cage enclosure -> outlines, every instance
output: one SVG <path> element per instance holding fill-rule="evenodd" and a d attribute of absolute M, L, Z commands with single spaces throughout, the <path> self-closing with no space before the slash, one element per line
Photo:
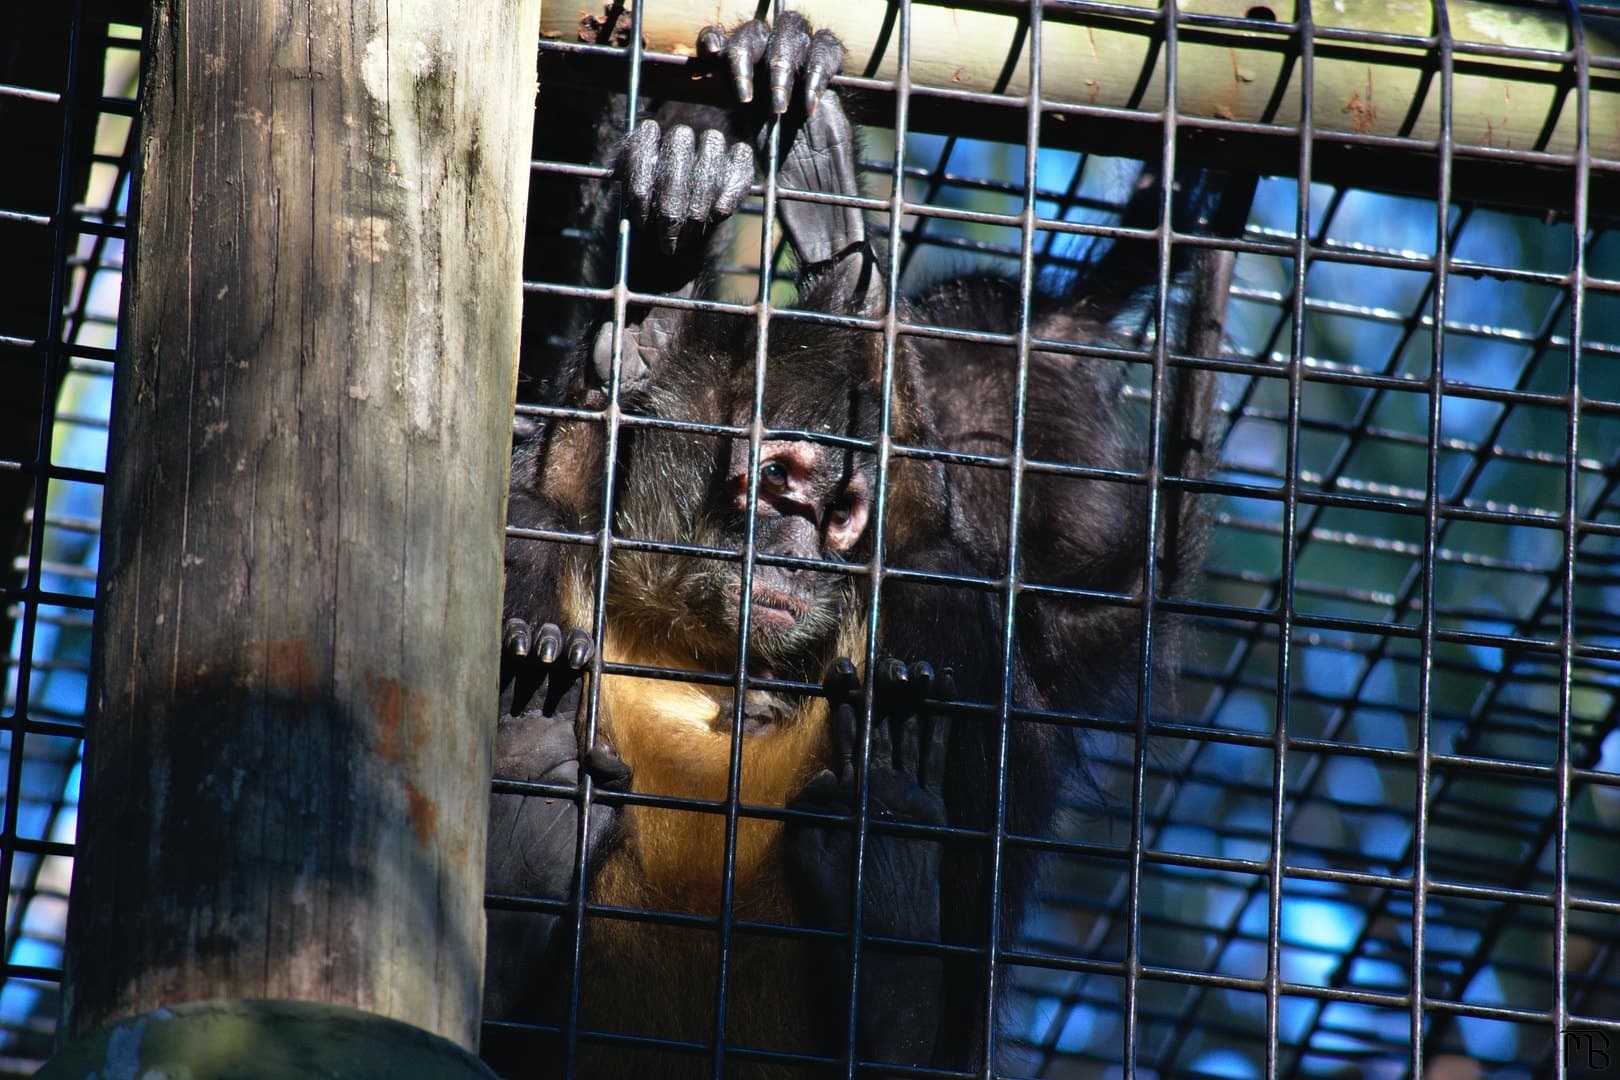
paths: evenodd
<path fill-rule="evenodd" d="M 761 124 L 757 170 L 702 288 L 652 288 L 632 276 L 656 248 L 621 204 L 623 134 L 646 116 L 736 116 L 738 94 L 725 63 L 699 54 L 699 30 L 781 13 L 740 4 L 542 5 L 514 443 L 552 448 L 564 428 L 604 442 L 586 477 L 592 526 L 513 520 L 507 560 L 562 549 L 586 569 L 594 650 L 576 707 L 584 733 L 623 751 L 635 778 L 559 782 L 496 765 L 494 797 L 573 807 L 566 891 L 551 897 L 491 884 L 488 916 L 545 921 L 553 946 L 529 985 L 543 1005 L 486 1014 L 479 1038 L 503 1075 L 634 1067 L 650 1075 L 852 1075 L 872 1056 L 863 968 L 939 1007 L 933 1049 L 897 1061 L 909 1076 L 1599 1076 L 1620 1050 L 1620 785 L 1620 332 L 1615 201 L 1620 123 L 1620 21 L 1604 3 L 1120 3 L 807 3 L 795 7 L 848 50 L 832 89 L 858 127 L 859 192 L 777 181 L 799 128 Z M 14 525 L 5 578 L 5 804 L 0 855 L 9 882 L 0 1070 L 27 1076 L 53 1052 L 82 765 L 110 387 L 120 374 L 118 322 L 143 10 L 110 2 L 21 16 L 0 78 L 1 131 L 22 164 L 0 179 L 0 221 L 15 268 L 1 297 L 0 510 Z M 613 579 L 638 558 L 655 567 L 724 567 L 755 584 L 730 594 L 743 626 L 771 625 L 757 583 L 781 572 L 822 573 L 860 596 L 858 634 L 840 642 L 864 672 L 884 661 L 909 589 L 932 596 L 927 635 L 983 658 L 951 701 L 908 709 L 980 748 L 983 806 L 943 821 L 889 813 L 868 757 L 917 734 L 881 696 L 856 698 L 851 822 L 747 781 L 778 707 L 827 726 L 818 754 L 841 753 L 821 672 L 749 661 L 759 641 L 727 628 L 724 664 L 612 648 Z M 769 496 L 771 445 L 834 449 L 877 479 L 862 521 L 890 536 L 912 511 L 888 486 L 936 472 L 993 561 L 925 565 L 894 543 L 785 556 L 759 537 L 717 547 L 613 514 L 631 466 L 661 440 L 738 472 L 747 520 Z M 946 866 L 894 908 L 853 889 L 836 918 L 749 898 L 748 869 L 809 828 L 842 837 L 851 875 L 881 874 L 884 851 L 935 851 Z M 796 367 L 779 350 L 833 348 L 874 341 L 877 426 L 830 433 L 776 422 L 766 408 Z M 702 415 L 695 390 L 667 409 L 634 386 L 638 347 L 656 365 L 651 321 L 695 341 L 694 320 L 735 328 L 700 340 L 743 344 L 741 415 Z M 703 734 L 723 749 L 715 789 L 637 763 L 612 721 L 633 687 L 704 701 Z M 839 307 L 797 289 L 791 206 L 864 219 L 876 302 Z M 691 832 L 684 873 L 713 894 L 603 893 L 591 829 Z M 780 985 L 773 963 L 829 979 L 807 1006 L 831 1032 L 760 1035 L 758 991 Z M 1075 759 L 1051 815 L 1029 830 L 1017 745 L 1026 732 Z M 605 989 L 591 949 L 626 941 L 664 943 L 681 974 L 620 972 L 649 986 Z M 1011 402 L 1008 429 L 973 433 L 956 362 L 980 354 L 1001 367 L 984 416 Z M 1217 173 L 1248 202 L 1247 221 L 1227 230 L 1184 206 Z M 1039 501 L 1067 485 L 1122 519 L 1039 519 Z M 1042 423 L 1106 425 L 1078 457 L 1042 456 Z M 904 427 L 907 386 L 953 401 L 967 421 Z M 1073 399 L 1043 398 L 1038 372 L 1056 356 L 1075 376 Z M 1086 647 L 1038 651 L 1031 622 L 1072 628 Z M 1102 549 L 1125 537 L 1113 560 L 1071 576 L 1061 553 Z M 1002 306 L 937 299 L 990 279 L 1006 292 Z M 879 925 L 934 903 L 946 930 Z M 1219 333 L 1199 321 L 1213 281 L 1227 302 Z M 1090 330 L 1058 332 L 1052 296 Z M 1025 574 L 1050 546 L 1061 575 Z M 660 480 L 677 504 L 689 475 Z"/>

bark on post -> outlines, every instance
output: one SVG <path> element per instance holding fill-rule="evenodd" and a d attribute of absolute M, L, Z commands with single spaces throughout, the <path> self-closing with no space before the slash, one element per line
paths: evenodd
<path fill-rule="evenodd" d="M 225 0 L 160 0 L 151 9 L 123 356 L 116 386 L 91 726 L 69 937 L 64 1029 L 68 1038 L 150 1010 L 203 999 L 297 999 L 381 1013 L 472 1048 L 476 1040 L 483 958 L 482 864 L 495 697 L 502 530 L 520 304 L 520 275 L 539 0 L 353 0 L 345 5 Z"/>

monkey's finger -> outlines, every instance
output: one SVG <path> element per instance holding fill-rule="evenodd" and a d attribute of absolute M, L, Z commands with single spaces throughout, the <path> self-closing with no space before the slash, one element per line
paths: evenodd
<path fill-rule="evenodd" d="M 846 778 L 853 777 L 853 759 L 860 713 L 860 678 L 852 662 L 846 658 L 838 658 L 830 665 L 824 681 L 824 691 L 829 701 L 833 734 L 833 766 L 839 777 Z"/>
<path fill-rule="evenodd" d="M 659 169 L 662 132 L 658 122 L 644 118 L 626 140 L 620 167 L 627 196 L 626 203 L 633 216 L 642 223 L 646 222 Z"/>
<path fill-rule="evenodd" d="M 834 707 L 832 714 L 832 723 L 834 730 L 834 749 L 832 766 L 842 782 L 853 783 L 858 752 L 859 732 L 862 716 L 862 709 L 858 703 L 845 702 Z"/>
<path fill-rule="evenodd" d="M 899 722 L 898 737 L 895 743 L 894 767 L 908 776 L 916 777 L 921 783 L 921 745 L 923 729 L 927 726 L 927 719 L 914 715 L 909 715 Z"/>
<path fill-rule="evenodd" d="M 625 790 L 629 788 L 632 772 L 630 767 L 610 746 L 596 745 L 588 749 L 584 757 L 584 763 L 588 772 L 596 783 L 605 788 L 616 790 Z"/>
<path fill-rule="evenodd" d="M 733 75 L 739 102 L 746 103 L 751 102 L 753 97 L 753 71 L 764 54 L 769 34 L 766 24 L 759 20 L 752 20 L 737 29 L 726 43 L 725 50 Z"/>
<path fill-rule="evenodd" d="M 519 657 L 527 657 L 531 646 L 531 631 L 527 622 L 520 618 L 514 617 L 506 620 L 503 627 L 502 644 L 503 651 Z"/>
<path fill-rule="evenodd" d="M 801 791 L 789 802 L 791 807 L 819 813 L 847 813 L 848 801 L 839 778 L 831 769 L 824 769 L 809 781 Z"/>
<path fill-rule="evenodd" d="M 804 95 L 807 114 L 813 114 L 822 92 L 832 77 L 841 71 L 844 57 L 844 49 L 838 38 L 828 30 L 819 30 L 812 36 L 804 66 Z"/>
<path fill-rule="evenodd" d="M 712 210 L 712 215 L 717 219 L 727 217 L 734 213 L 751 186 L 756 173 L 755 157 L 752 148 L 745 143 L 739 142 L 731 147 L 725 166 L 721 183 Z"/>
<path fill-rule="evenodd" d="M 698 53 L 703 56 L 710 57 L 717 56 L 723 52 L 727 43 L 727 35 L 723 28 L 715 25 L 707 25 L 699 32 L 696 42 Z"/>
<path fill-rule="evenodd" d="M 894 657 L 886 657 L 878 662 L 877 673 L 873 688 L 876 701 L 876 712 L 888 716 L 905 715 L 913 712 L 913 690 L 910 671 L 905 663 Z"/>
<path fill-rule="evenodd" d="M 662 226 L 665 251 L 673 252 L 680 235 L 688 221 L 687 212 L 690 201 L 696 149 L 696 135 L 687 125 L 674 125 L 664 136 L 659 156 L 660 162 L 655 195 L 656 214 Z"/>
<path fill-rule="evenodd" d="M 725 181 L 726 155 L 726 138 L 718 129 L 711 128 L 704 131 L 699 140 L 686 214 L 689 221 L 701 223 L 711 219 L 716 201 Z"/>
<path fill-rule="evenodd" d="M 894 725 L 901 720 L 903 714 L 896 713 L 886 702 L 892 703 L 892 696 L 879 693 L 875 700 L 870 735 L 870 753 L 869 760 L 872 767 L 892 767 L 894 763 Z"/>
<path fill-rule="evenodd" d="M 594 643 L 590 633 L 580 628 L 574 628 L 568 632 L 563 649 L 563 654 L 569 667 L 575 671 L 583 670 L 590 662 L 594 652 Z"/>
<path fill-rule="evenodd" d="M 909 671 L 903 662 L 893 657 L 888 657 L 879 662 L 878 692 L 892 694 L 902 690 L 909 684 Z"/>
<path fill-rule="evenodd" d="M 925 789 L 938 793 L 943 790 L 951 724 L 951 713 L 949 709 L 935 709 L 930 713 L 927 744 L 923 747 L 919 781 Z M 937 676 L 934 697 L 940 701 L 955 701 L 959 695 L 952 668 L 940 669 Z"/>
<path fill-rule="evenodd" d="M 792 89 L 803 66 L 810 43 L 808 25 L 797 11 L 783 11 L 779 16 L 767 42 L 766 61 L 770 74 L 772 110 L 779 115 L 786 113 L 790 105 Z"/>
<path fill-rule="evenodd" d="M 535 636 L 535 656 L 540 663 L 548 665 L 554 663 L 562 652 L 563 644 L 562 632 L 556 624 L 547 622 L 540 627 Z"/>
<path fill-rule="evenodd" d="M 935 671 L 930 663 L 924 660 L 919 660 L 911 664 L 908 669 L 909 683 L 916 701 L 932 696 L 934 692 L 936 675 Z"/>
<path fill-rule="evenodd" d="M 830 663 L 823 685 L 824 692 L 831 702 L 838 704 L 859 693 L 861 682 L 858 671 L 850 658 L 840 657 Z"/>
<path fill-rule="evenodd" d="M 943 791 L 948 753 L 951 719 L 947 713 L 934 713 L 927 721 L 927 740 L 921 749 L 919 765 L 916 775 L 919 783 L 925 790 L 938 794 Z"/>

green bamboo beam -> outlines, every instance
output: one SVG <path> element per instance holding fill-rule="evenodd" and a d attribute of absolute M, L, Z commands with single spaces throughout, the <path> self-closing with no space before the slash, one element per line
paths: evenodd
<path fill-rule="evenodd" d="M 1577 150 L 1577 117 L 1570 27 L 1560 11 L 1481 0 L 1457 0 L 1447 5 L 1455 54 L 1453 144 L 1466 159 L 1472 148 L 1537 152 L 1540 166 L 1556 166 Z M 1321 137 L 1367 146 L 1366 136 L 1413 140 L 1384 147 L 1419 154 L 1440 136 L 1441 93 L 1435 7 L 1425 0 L 1337 0 L 1311 5 L 1315 36 L 1313 129 Z M 1300 41 L 1294 4 L 1285 0 L 1192 0 L 1180 6 L 1177 115 L 1218 131 L 1225 121 L 1260 122 L 1286 133 L 1300 124 Z M 1043 19 L 1043 91 L 1048 108 L 1048 126 L 1087 126 L 1088 106 L 1158 111 L 1164 106 L 1163 14 L 1151 0 L 1082 5 L 1049 1 Z M 1019 96 L 1027 91 L 1025 4 L 1008 0 L 977 0 L 961 6 L 913 5 L 911 79 L 919 102 L 927 103 L 929 87 Z M 867 0 L 806 0 L 795 5 L 818 25 L 837 29 L 849 50 L 845 73 L 889 80 L 896 75 L 898 28 L 895 6 Z M 733 23 L 755 15 L 756 4 L 737 0 L 659 0 L 644 13 L 645 45 L 650 52 L 690 56 L 696 29 L 710 22 Z M 1620 169 L 1620 70 L 1599 65 L 1592 70 L 1591 153 L 1595 170 Z M 542 33 L 561 41 L 602 40 L 603 8 L 582 16 L 581 5 L 550 0 L 543 6 Z M 1594 59 L 1620 57 L 1620 18 L 1587 15 L 1584 26 L 1589 54 Z M 1406 43 L 1370 43 L 1348 40 L 1344 31 L 1406 36 Z M 1542 58 L 1492 56 L 1480 51 L 1503 46 L 1543 50 Z M 883 123 L 884 108 L 867 108 L 867 122 Z M 1242 147 L 1245 134 L 1223 135 L 1222 142 Z M 657 92 L 669 92 L 653 71 L 649 80 Z M 1432 167 L 1418 170 L 1432 187 Z"/>

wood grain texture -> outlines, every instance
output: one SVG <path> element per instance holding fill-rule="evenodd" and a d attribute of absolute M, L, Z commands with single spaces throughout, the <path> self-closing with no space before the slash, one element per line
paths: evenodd
<path fill-rule="evenodd" d="M 1434 5 L 1428 0 L 1340 0 L 1310 7 L 1315 27 L 1328 35 L 1317 40 L 1311 123 L 1315 132 L 1436 140 L 1442 131 L 1438 51 L 1424 41 L 1438 33 Z M 1580 134 L 1573 94 L 1573 64 L 1559 59 L 1532 60 L 1488 55 L 1467 46 L 1511 46 L 1557 52 L 1573 48 L 1567 16 L 1553 7 L 1539 10 L 1498 0 L 1449 0 L 1451 38 L 1459 45 L 1452 104 L 1455 143 L 1460 147 L 1573 154 Z M 1183 0 L 1175 6 L 1180 13 L 1250 19 L 1249 28 L 1180 25 L 1176 111 L 1183 118 L 1298 126 L 1302 109 L 1298 34 L 1288 26 L 1299 14 L 1294 0 Z M 1067 124 L 1088 124 L 1090 116 L 1061 113 L 1063 106 L 1160 110 L 1165 106 L 1166 57 L 1159 0 L 1121 0 L 1121 9 L 1140 8 L 1141 16 L 1049 8 L 1044 15 L 1042 47 L 1042 98 Z M 976 0 L 961 7 L 920 3 L 911 9 L 910 84 L 921 91 L 931 87 L 1017 97 L 1028 93 L 1028 17 L 1023 0 Z M 844 73 L 892 81 L 898 74 L 900 34 L 896 5 L 858 0 L 804 0 L 793 5 L 817 25 L 836 29 L 849 50 Z M 730 26 L 757 15 L 754 0 L 658 0 L 644 12 L 644 43 L 650 52 L 693 56 L 696 30 L 711 22 Z M 1620 81 L 1597 67 L 1591 96 L 1590 151 L 1598 164 L 1620 163 Z M 584 19 L 603 15 L 600 5 L 549 3 L 542 12 L 542 36 L 565 43 L 591 38 Z M 1620 17 L 1583 14 L 1588 52 L 1596 59 L 1620 57 Z M 1330 34 L 1337 30 L 1406 35 L 1413 44 L 1351 44 Z"/>
<path fill-rule="evenodd" d="M 71 921 L 65 1012 L 70 1035 L 162 1005 L 212 998 L 304 999 L 360 1007 L 474 1046 L 483 962 L 482 864 L 496 688 L 502 533 L 521 292 L 519 273 L 533 108 L 538 1 L 356 0 L 350 4 L 167 0 L 151 8 L 122 357 L 115 392 L 90 737 Z"/>

